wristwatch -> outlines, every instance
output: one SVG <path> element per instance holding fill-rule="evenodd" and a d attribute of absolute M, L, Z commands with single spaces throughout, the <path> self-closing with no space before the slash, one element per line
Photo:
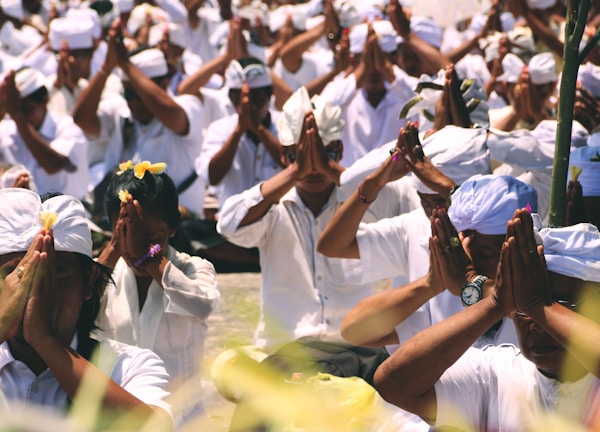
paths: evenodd
<path fill-rule="evenodd" d="M 489 278 L 482 275 L 478 275 L 469 282 L 464 285 L 461 291 L 461 299 L 463 306 L 467 307 L 472 305 L 478 302 L 482 297 L 482 289 L 484 282 Z"/>

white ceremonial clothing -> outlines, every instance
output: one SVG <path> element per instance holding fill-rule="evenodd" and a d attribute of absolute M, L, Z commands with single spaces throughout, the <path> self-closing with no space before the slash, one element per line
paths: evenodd
<path fill-rule="evenodd" d="M 184 29 L 186 40 L 186 49 L 200 56 L 205 63 L 215 58 L 219 55 L 219 49 L 208 42 L 211 36 L 223 21 L 218 7 L 200 7 L 197 12 L 199 19 L 198 27 L 194 28 L 190 27 L 189 22 L 187 19 L 182 23 Z"/>
<path fill-rule="evenodd" d="M 293 72 L 286 69 L 279 58 L 273 68 L 273 72 L 283 79 L 291 88 L 294 91 L 315 79 L 329 73 L 335 65 L 334 55 L 332 51 L 328 49 L 315 49 L 305 51 L 302 56 L 302 63 L 297 71 Z"/>
<path fill-rule="evenodd" d="M 338 76 L 323 89 L 321 96 L 324 100 L 342 108 L 345 124 L 343 141 L 344 145 L 344 155 L 341 163 L 345 166 L 349 166 L 371 150 L 397 138 L 398 132 L 406 123 L 407 119 L 399 119 L 399 114 L 407 101 L 417 94 L 412 90 L 416 87 L 417 79 L 408 75 L 398 67 L 394 66 L 396 78 L 392 84 L 385 83 L 388 91 L 377 107 L 373 107 L 368 101 L 366 92 L 361 88 L 357 88 L 355 75 L 351 74 L 346 78 Z"/>
<path fill-rule="evenodd" d="M 273 205 L 261 219 L 247 226 L 238 227 L 248 210 L 263 200 L 259 184 L 228 199 L 224 204 L 216 229 L 231 242 L 240 246 L 259 248 L 262 273 L 261 302 L 261 314 L 255 337 L 255 344 L 261 347 L 276 345 L 309 335 L 335 340 L 341 340 L 340 330 L 342 319 L 359 300 L 373 294 L 373 286 L 369 284 L 356 284 L 348 282 L 349 278 L 356 279 L 355 270 L 358 260 L 329 258 L 317 252 L 316 245 L 319 236 L 343 201 L 343 194 L 339 188 L 334 189 L 328 201 L 319 215 L 315 218 L 312 213 L 304 204 L 294 188 L 281 198 L 279 203 Z M 364 219 L 374 223 L 378 215 L 370 209 Z"/>
<path fill-rule="evenodd" d="M 562 383 L 541 374 L 533 363 L 526 359 L 514 345 L 504 345 L 496 347 L 490 346 L 482 350 L 469 349 L 444 373 L 435 385 L 437 404 L 436 425 L 453 427 L 465 431 L 480 431 L 509 432 L 525 430 L 530 423 L 545 414 L 554 413 L 583 425 L 589 412 L 591 400 L 599 393 L 600 381 L 590 373 L 579 381 Z"/>
<path fill-rule="evenodd" d="M 137 286 L 135 275 L 122 258 L 116 264 L 112 277 L 115 283 L 108 286 L 101 300 L 100 309 L 96 323 L 99 337 L 111 339 L 152 350 L 163 360 L 170 377 L 169 389 L 174 392 L 180 384 L 196 381 L 195 390 L 198 394 L 193 403 L 194 407 L 187 415 L 197 414 L 202 405 L 202 388 L 201 377 L 204 346 L 207 329 L 207 318 L 214 309 L 220 297 L 213 265 L 208 261 L 199 257 L 193 257 L 169 247 L 167 256 L 170 261 L 165 268 L 161 282 L 163 288 L 154 279 L 149 287 L 146 299 L 140 311 Z"/>
<path fill-rule="evenodd" d="M 278 161 L 274 160 L 262 143 L 255 144 L 245 133 L 240 139 L 231 165 L 229 170 L 217 185 L 212 185 L 218 187 L 219 199 L 222 204 L 229 197 L 250 188 L 255 185 L 270 178 L 282 169 Z M 199 177 L 203 178 L 206 184 L 210 184 L 208 171 L 210 162 L 213 157 L 223 146 L 233 132 L 238 123 L 238 114 L 235 113 L 217 120 L 208 127 L 202 147 L 202 152 L 196 160 L 196 171 Z M 269 129 L 273 136 L 277 137 L 276 123 L 278 115 L 278 111 L 271 111 L 271 123 Z"/>
<path fill-rule="evenodd" d="M 90 138 L 90 162 L 93 187 L 97 185 L 105 175 L 117 166 L 122 160 L 131 160 L 136 163 L 146 160 L 153 162 L 163 162 L 167 164 L 167 172 L 177 187 L 194 172 L 194 161 L 199 154 L 202 144 L 204 109 L 202 103 L 195 95 L 181 95 L 172 98 L 186 113 L 189 125 L 188 133 L 184 136 L 179 135 L 169 129 L 155 117 L 147 124 L 142 124 L 133 118 L 125 100 L 121 97 L 107 99 L 100 102 L 97 113 L 100 121 L 101 131 L 99 137 Z M 202 179 L 197 178 L 179 197 L 179 203 L 198 215 L 202 215 L 205 190 L 205 185 Z"/>
<path fill-rule="evenodd" d="M 19 134 L 15 122 L 8 117 L 0 122 L 0 159 L 13 165 L 22 164 L 27 168 L 35 180 L 39 193 L 58 192 L 73 196 L 79 199 L 83 198 L 87 192 L 87 186 L 89 182 L 88 155 L 88 143 L 81 129 L 75 124 L 70 116 L 63 116 L 57 115 L 48 110 L 40 128 L 37 132 L 44 138 L 51 148 L 69 158 L 74 169 L 71 173 L 65 169 L 53 174 L 48 174 L 36 160 Z"/>
<path fill-rule="evenodd" d="M 146 404 L 162 408 L 168 413 L 172 412 L 166 400 L 170 394 L 166 389 L 169 378 L 162 361 L 152 350 L 144 349 L 111 340 L 103 340 L 98 345 L 97 367 L 121 387 Z M 38 376 L 24 363 L 13 357 L 7 342 L 0 344 L 0 408 L 23 405 L 36 405 L 55 408 L 66 411 L 68 404 L 68 397 L 51 370 L 47 369 Z M 76 349 L 76 336 L 71 343 L 71 348 Z"/>

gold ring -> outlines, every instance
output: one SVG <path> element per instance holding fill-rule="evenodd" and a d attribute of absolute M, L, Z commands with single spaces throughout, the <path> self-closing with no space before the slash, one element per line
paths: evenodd
<path fill-rule="evenodd" d="M 23 275 L 25 268 L 23 266 L 19 266 L 17 269 L 17 276 L 20 280 L 23 276 Z"/>
<path fill-rule="evenodd" d="M 458 237 L 457 236 L 453 236 L 449 238 L 449 242 L 450 246 L 455 248 L 459 246 L 460 245 L 460 241 Z"/>

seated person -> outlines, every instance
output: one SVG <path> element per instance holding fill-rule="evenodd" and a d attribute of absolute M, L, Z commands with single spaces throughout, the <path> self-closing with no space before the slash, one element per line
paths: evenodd
<path fill-rule="evenodd" d="M 493 293 L 440 323 L 422 331 L 406 342 L 378 368 L 375 377 L 375 387 L 387 401 L 418 415 L 432 425 L 442 425 L 461 430 L 521 430 L 530 422 L 552 413 L 579 425 L 597 423 L 600 352 L 597 341 L 600 336 L 597 308 L 600 273 L 597 264 L 600 258 L 600 232 L 589 223 L 562 228 L 545 228 L 535 235 L 531 216 L 526 209 L 520 209 L 509 222 L 495 281 L 490 279 L 485 283 Z M 475 340 L 497 321 L 506 316 L 511 316 L 517 330 L 520 349 L 512 345 L 489 346 L 482 350 L 469 349 Z M 435 276 L 447 281 L 449 260 L 442 245 L 447 238 L 437 216 L 431 244 L 433 248 Z M 542 246 L 536 242 L 541 237 Z"/>
<path fill-rule="evenodd" d="M 193 400 L 184 407 L 172 406 L 177 425 L 201 411 L 202 381 L 200 377 L 208 317 L 215 307 L 220 296 L 217 286 L 215 270 L 210 262 L 199 257 L 192 257 L 169 246 L 169 238 L 173 236 L 180 221 L 177 195 L 173 181 L 165 172 L 165 164 L 135 164 L 131 164 L 110 180 L 105 197 L 105 210 L 113 232 L 112 238 L 97 260 L 101 263 L 114 269 L 112 275 L 113 284 L 108 286 L 101 300 L 97 323 L 100 335 L 122 342 L 152 350 L 161 357 L 171 378 L 169 388 L 172 392 L 184 382 L 195 382 Z"/>
<path fill-rule="evenodd" d="M 72 197 L 64 195 L 55 196 L 42 203 L 37 193 L 21 188 L 0 189 L 0 199 L 3 204 L 3 210 L 0 215 L 0 271 L 2 275 L 0 294 L 0 407 L 5 408 L 15 405 L 39 405 L 65 411 L 76 396 L 86 375 L 91 373 L 101 392 L 102 410 L 110 410 L 112 418 L 117 421 L 124 415 L 139 414 L 131 419 L 140 427 L 147 421 L 153 421 L 157 428 L 168 430 L 172 428 L 166 388 L 169 378 L 162 361 L 151 351 L 108 340 L 97 342 L 90 338 L 99 304 L 100 297 L 108 279 L 106 270 L 92 259 L 92 241 L 82 204 Z M 94 363 L 89 360 L 95 347 L 98 361 Z"/>

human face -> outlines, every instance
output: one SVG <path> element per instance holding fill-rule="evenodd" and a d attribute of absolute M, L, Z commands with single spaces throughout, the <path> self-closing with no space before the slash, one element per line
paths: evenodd
<path fill-rule="evenodd" d="M 54 280 L 50 282 L 48 286 L 49 290 L 44 297 L 42 303 L 46 310 L 42 312 L 53 319 L 51 332 L 58 338 L 61 343 L 68 345 L 74 336 L 83 301 L 91 297 L 92 280 L 86 280 L 79 260 L 76 253 L 68 252 L 56 252 L 54 263 Z M 4 277 L 18 266 L 26 252 L 6 254 L 0 257 L 0 277 Z M 20 344 L 26 344 L 21 323 L 16 337 Z"/>
<path fill-rule="evenodd" d="M 297 188 L 309 192 L 320 192 L 328 190 L 332 188 L 332 182 L 327 179 L 324 173 L 313 171 L 313 172 L 303 177 L 296 185 Z M 325 151 L 329 159 L 338 162 L 342 157 L 343 146 L 341 141 L 332 141 L 325 146 Z M 283 153 L 283 158 L 282 160 L 285 165 L 289 165 L 295 162 L 296 158 L 296 151 L 297 145 L 285 146 L 282 151 Z"/>
<path fill-rule="evenodd" d="M 72 58 L 72 64 L 73 66 L 72 71 L 74 74 L 74 79 L 77 80 L 80 78 L 88 78 L 91 72 L 91 62 L 94 51 L 92 47 L 87 49 L 78 49 L 68 50 L 68 56 L 71 61 Z"/>
<path fill-rule="evenodd" d="M 140 96 L 134 89 L 130 82 L 126 81 L 123 81 L 123 90 L 122 94 L 127 103 L 133 117 L 137 120 L 143 124 L 149 123 L 155 117 L 142 101 Z"/>
<path fill-rule="evenodd" d="M 465 237 L 469 237 L 468 248 L 473 264 L 478 273 L 486 276 L 491 279 L 495 278 L 501 250 L 505 238 L 505 234 L 497 235 L 492 235 L 482 234 L 473 230 L 468 230 L 463 233 Z"/>
<path fill-rule="evenodd" d="M 251 88 L 249 91 L 249 98 L 251 109 L 257 113 L 257 118 L 262 121 L 267 117 L 269 110 L 269 105 L 271 97 L 271 92 L 264 88 Z M 237 89 L 231 89 L 229 92 L 230 99 L 233 105 L 237 108 L 239 107 L 241 99 L 241 90 Z"/>
<path fill-rule="evenodd" d="M 432 211 L 435 209 L 447 209 L 449 202 L 439 194 L 430 194 L 418 192 L 419 197 L 423 208 L 427 216 L 430 217 L 432 216 Z"/>
<path fill-rule="evenodd" d="M 27 97 L 22 99 L 21 100 L 21 109 L 24 114 L 26 119 L 28 123 L 34 127 L 37 131 L 42 125 L 47 112 L 47 99 L 44 100 L 44 102 L 38 102 L 33 100 L 32 98 Z"/>
<path fill-rule="evenodd" d="M 520 349 L 524 356 L 535 364 L 540 372 L 549 377 L 563 381 L 572 381 L 580 379 L 587 374 L 587 370 L 579 363 L 568 355 L 566 348 L 529 317 L 513 312 L 513 319 L 517 332 Z M 584 315 L 598 323 L 600 319 L 589 312 L 593 311 L 597 316 L 597 307 L 600 300 L 600 284 L 587 282 L 574 278 L 558 274 L 553 272 L 549 272 L 549 281 L 553 298 L 562 305 Z"/>

